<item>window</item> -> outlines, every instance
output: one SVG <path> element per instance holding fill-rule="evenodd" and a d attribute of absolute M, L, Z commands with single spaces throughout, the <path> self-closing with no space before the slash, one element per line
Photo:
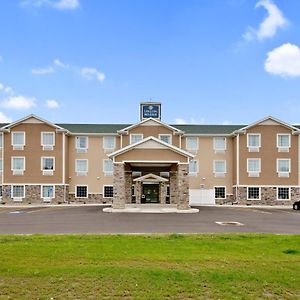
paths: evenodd
<path fill-rule="evenodd" d="M 214 162 L 213 171 L 215 175 L 215 177 L 224 177 L 226 172 L 226 161 L 224 160 L 215 160 Z"/>
<path fill-rule="evenodd" d="M 133 144 L 138 142 L 142 140 L 143 138 L 143 134 L 130 134 L 130 144 Z"/>
<path fill-rule="evenodd" d="M 221 152 L 226 150 L 226 137 L 215 137 L 214 140 L 214 150 L 217 151 L 221 151 Z"/>
<path fill-rule="evenodd" d="M 11 170 L 13 171 L 13 175 L 23 175 L 23 174 L 25 170 L 25 157 L 12 157 L 11 160 Z"/>
<path fill-rule="evenodd" d="M 291 138 L 290 134 L 278 134 L 277 137 L 277 147 L 279 152 L 289 152 L 289 149 L 291 145 Z"/>
<path fill-rule="evenodd" d="M 3 194 L 3 188 L 4 187 L 0 186 L 0 198 L 2 198 Z"/>
<path fill-rule="evenodd" d="M 108 185 L 104 186 L 104 193 L 103 191 L 104 195 L 104 198 L 112 198 L 113 196 L 113 186 L 109 186 Z"/>
<path fill-rule="evenodd" d="M 105 175 L 105 176 L 109 176 L 113 175 L 113 164 L 112 160 L 108 159 L 105 159 L 103 162 L 103 171 Z"/>
<path fill-rule="evenodd" d="M 12 194 L 11 197 L 15 199 L 15 201 L 21 201 L 25 196 L 25 190 L 24 185 L 13 185 L 11 190 Z"/>
<path fill-rule="evenodd" d="M 44 201 L 50 200 L 50 199 L 54 198 L 54 194 L 55 188 L 53 185 L 44 185 L 43 184 L 41 193 L 43 200 L 44 198 Z"/>
<path fill-rule="evenodd" d="M 0 176 L 2 174 L 3 168 L 3 161 L 4 160 L 0 159 Z"/>
<path fill-rule="evenodd" d="M 226 197 L 226 188 L 224 187 L 215 187 L 215 199 L 225 199 Z"/>
<path fill-rule="evenodd" d="M 53 157 L 42 157 L 41 160 L 41 169 L 43 173 L 43 175 L 53 175 L 53 171 L 55 170 L 55 158 Z"/>
<path fill-rule="evenodd" d="M 88 160 L 86 159 L 76 159 L 75 164 L 75 170 L 77 174 L 77 176 L 86 176 L 88 171 Z"/>
<path fill-rule="evenodd" d="M 251 152 L 259 152 L 259 148 L 261 147 L 261 135 L 259 134 L 248 134 L 247 137 L 247 143 L 248 151 Z"/>
<path fill-rule="evenodd" d="M 88 188 L 85 184 L 84 186 L 76 186 L 76 196 L 74 197 L 79 198 L 87 198 L 88 196 Z"/>
<path fill-rule="evenodd" d="M 290 166 L 291 162 L 290 159 L 277 159 L 277 172 L 279 177 L 289 177 L 290 170 Z"/>
<path fill-rule="evenodd" d="M 53 146 L 55 145 L 55 133 L 53 132 L 42 132 L 41 135 L 41 144 L 43 148 L 43 150 L 53 150 Z"/>
<path fill-rule="evenodd" d="M 259 175 L 261 171 L 261 160 L 258 158 L 248 158 L 247 161 L 247 168 L 248 176 L 251 177 L 259 177 Z"/>
<path fill-rule="evenodd" d="M 104 136 L 103 139 L 103 148 L 106 149 L 115 149 L 116 140 L 114 136 Z"/>
<path fill-rule="evenodd" d="M 196 137 L 186 137 L 186 149 L 189 150 L 198 150 L 198 138 Z"/>
<path fill-rule="evenodd" d="M 162 140 L 162 141 L 167 143 L 170 144 L 172 143 L 172 138 L 171 134 L 159 134 L 159 139 Z"/>
<path fill-rule="evenodd" d="M 190 160 L 189 165 L 189 174 L 192 175 L 196 175 L 198 171 L 198 161 L 196 160 Z"/>
<path fill-rule="evenodd" d="M 247 200 L 260 200 L 260 188 L 258 187 L 248 187 L 247 190 Z"/>
<path fill-rule="evenodd" d="M 1 132 L 0 137 L 0 149 L 4 148 L 3 147 L 3 135 Z"/>
<path fill-rule="evenodd" d="M 75 143 L 75 147 L 78 153 L 87 152 L 88 146 L 88 137 L 86 136 L 77 136 L 75 139 L 76 145 Z"/>
<path fill-rule="evenodd" d="M 277 200 L 290 200 L 290 188 L 286 187 L 278 187 L 277 190 Z"/>
<path fill-rule="evenodd" d="M 12 132 L 12 145 L 14 150 L 23 150 L 25 145 L 25 132 Z"/>

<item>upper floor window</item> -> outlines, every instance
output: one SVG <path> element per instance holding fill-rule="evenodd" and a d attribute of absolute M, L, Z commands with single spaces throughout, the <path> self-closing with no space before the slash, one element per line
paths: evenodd
<path fill-rule="evenodd" d="M 23 175 L 25 170 L 25 157 L 12 157 L 11 160 L 11 170 L 13 171 L 13 175 Z"/>
<path fill-rule="evenodd" d="M 290 134 L 277 134 L 277 147 L 279 152 L 289 152 L 289 148 L 291 147 L 291 138 Z"/>
<path fill-rule="evenodd" d="M 130 144 L 133 144 L 138 142 L 142 140 L 143 138 L 143 134 L 130 134 Z"/>
<path fill-rule="evenodd" d="M 252 133 L 247 135 L 247 143 L 248 151 L 251 152 L 259 152 L 259 148 L 261 147 L 261 135 L 259 134 Z"/>
<path fill-rule="evenodd" d="M 86 176 L 88 171 L 88 160 L 86 159 L 76 159 L 75 164 L 75 170 L 77 174 L 77 176 Z"/>
<path fill-rule="evenodd" d="M 77 152 L 87 152 L 88 146 L 88 137 L 86 136 L 76 136 L 75 140 L 76 144 L 75 145 Z"/>
<path fill-rule="evenodd" d="M 196 137 L 186 137 L 186 149 L 189 150 L 198 150 L 198 138 Z"/>
<path fill-rule="evenodd" d="M 167 143 L 170 144 L 172 143 L 172 138 L 171 134 L 159 134 L 159 139 L 162 140 L 162 141 Z"/>
<path fill-rule="evenodd" d="M 291 172 L 291 160 L 289 159 L 277 159 L 277 172 L 279 177 L 289 177 L 289 173 Z"/>
<path fill-rule="evenodd" d="M 189 163 L 189 175 L 196 175 L 198 172 L 198 161 L 196 160 L 190 160 Z"/>
<path fill-rule="evenodd" d="M 248 176 L 251 177 L 259 177 L 261 170 L 261 160 L 258 158 L 248 158 L 247 161 L 247 168 Z"/>
<path fill-rule="evenodd" d="M 214 150 L 217 151 L 225 151 L 226 149 L 226 137 L 214 137 Z"/>
<path fill-rule="evenodd" d="M 1 132 L 0 137 L 0 149 L 4 148 L 3 147 L 3 135 Z"/>
<path fill-rule="evenodd" d="M 215 175 L 215 177 L 224 177 L 226 172 L 226 161 L 224 160 L 215 160 L 214 162 L 213 171 Z"/>
<path fill-rule="evenodd" d="M 23 150 L 25 145 L 25 132 L 12 132 L 12 145 L 14 150 Z"/>
<path fill-rule="evenodd" d="M 105 176 L 109 176 L 113 175 L 113 161 L 109 159 L 105 159 L 103 162 L 103 171 Z"/>
<path fill-rule="evenodd" d="M 53 175 L 53 171 L 55 170 L 55 158 L 53 157 L 42 157 L 41 160 L 41 168 L 44 176 L 45 175 Z"/>
<path fill-rule="evenodd" d="M 55 144 L 55 133 L 53 132 L 42 132 L 41 135 L 41 144 L 43 148 L 43 150 L 53 150 L 53 148 Z"/>
<path fill-rule="evenodd" d="M 116 140 L 115 136 L 104 136 L 103 139 L 103 148 L 106 149 L 110 149 L 108 150 L 115 149 L 116 145 Z"/>

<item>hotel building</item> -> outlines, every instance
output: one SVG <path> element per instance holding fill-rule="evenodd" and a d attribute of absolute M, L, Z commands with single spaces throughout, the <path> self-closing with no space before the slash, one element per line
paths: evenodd
<path fill-rule="evenodd" d="M 114 208 L 124 208 L 126 204 L 142 205 L 146 203 L 151 204 L 176 205 L 178 209 L 186 209 L 191 205 L 234 203 L 241 204 L 290 205 L 299 198 L 300 178 L 300 126 L 291 125 L 270 116 L 249 125 L 170 125 L 161 121 L 161 104 L 152 102 L 140 103 L 140 121 L 133 124 L 54 124 L 32 114 L 11 124 L 0 124 L 0 151 L 1 199 L 2 204 L 22 203 L 112 203 Z"/>

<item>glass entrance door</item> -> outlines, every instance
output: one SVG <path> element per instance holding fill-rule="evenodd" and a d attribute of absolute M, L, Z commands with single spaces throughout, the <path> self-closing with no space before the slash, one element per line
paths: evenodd
<path fill-rule="evenodd" d="M 141 203 L 159 203 L 159 184 L 143 184 L 143 193 L 141 201 Z"/>

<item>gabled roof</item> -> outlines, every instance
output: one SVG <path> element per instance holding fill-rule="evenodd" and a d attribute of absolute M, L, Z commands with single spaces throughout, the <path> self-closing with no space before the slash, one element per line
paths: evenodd
<path fill-rule="evenodd" d="M 157 124 L 167 128 L 177 133 L 184 133 L 179 129 L 177 128 L 162 122 L 156 119 L 152 118 L 147 118 L 137 123 L 124 128 L 121 130 L 119 130 L 119 133 L 127 133 L 129 130 L 144 124 L 148 122 L 153 122 L 157 123 Z"/>
<path fill-rule="evenodd" d="M 233 132 L 246 126 L 247 125 L 215 125 L 185 124 L 181 124 L 179 125 L 172 125 L 185 132 L 185 135 L 229 135 L 233 133 Z"/>
<path fill-rule="evenodd" d="M 81 124 L 61 123 L 57 124 L 57 125 L 66 129 L 70 132 L 74 134 L 117 134 L 118 131 L 125 127 L 130 126 L 129 124 Z"/>
<path fill-rule="evenodd" d="M 46 124 L 59 130 L 66 131 L 67 131 L 66 129 L 59 126 L 55 124 L 41 118 L 33 114 L 31 114 L 23 118 L 18 120 L 11 123 L 9 123 L 0 128 L 2 130 L 9 129 L 31 118 L 33 118 L 41 122 Z"/>
<path fill-rule="evenodd" d="M 143 176 L 137 178 L 133 180 L 134 182 L 139 181 L 153 181 L 164 182 L 168 182 L 168 179 L 162 177 L 151 173 L 150 173 L 148 174 L 147 174 Z"/>
<path fill-rule="evenodd" d="M 289 129 L 300 133 L 300 130 L 296 127 L 287 123 L 276 118 L 271 116 L 268 116 L 255 122 L 239 129 L 235 131 L 237 132 L 236 133 L 240 132 L 244 132 L 246 130 L 262 123 L 267 121 L 270 120 L 283 126 Z"/>
<path fill-rule="evenodd" d="M 177 147 L 167 143 L 159 139 L 152 136 L 150 136 L 140 141 L 133 144 L 131 144 L 120 149 L 108 155 L 109 158 L 112 158 L 116 156 L 120 155 L 136 148 L 140 145 L 144 144 L 149 141 L 153 141 L 169 149 L 174 152 L 176 152 L 182 155 L 193 159 L 194 155 Z"/>

